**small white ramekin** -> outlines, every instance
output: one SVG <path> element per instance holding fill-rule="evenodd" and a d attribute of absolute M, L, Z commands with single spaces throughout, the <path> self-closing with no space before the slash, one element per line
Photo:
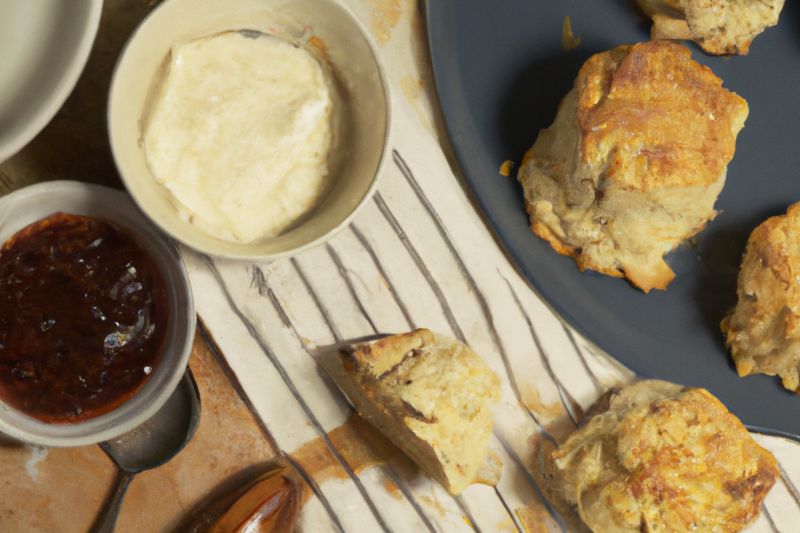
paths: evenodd
<path fill-rule="evenodd" d="M 178 249 L 152 225 L 124 192 L 96 185 L 73 181 L 56 181 L 37 184 L 19 190 L 0 198 L 0 243 L 4 242 L 22 228 L 51 214 L 58 212 L 97 217 L 107 220 L 128 233 L 150 254 L 160 268 L 168 293 L 169 316 L 168 329 L 160 359 L 152 374 L 141 389 L 130 399 L 109 413 L 73 424 L 55 424 L 39 421 L 0 401 L 0 433 L 14 439 L 38 445 L 53 447 L 79 446 L 109 440 L 134 428 L 150 418 L 166 401 L 175 389 L 186 370 L 194 336 L 196 319 L 189 279 Z"/>
<path fill-rule="evenodd" d="M 123 181 L 137 204 L 159 227 L 179 241 L 199 251 L 212 255 L 239 259 L 270 260 L 296 253 L 323 242 L 345 226 L 374 191 L 382 164 L 386 158 L 390 123 L 390 100 L 388 86 L 375 50 L 361 24 L 348 10 L 335 0 L 166 0 L 154 10 L 132 35 L 116 67 L 109 98 L 108 119 L 112 152 Z M 327 58 L 343 92 L 349 124 L 343 160 L 332 177 L 332 185 L 319 205 L 296 226 L 276 237 L 249 244 L 229 242 L 212 237 L 183 218 L 175 208 L 171 195 L 153 177 L 147 163 L 142 141 L 144 122 L 154 90 L 161 78 L 172 46 L 202 37 L 235 30 L 253 30 L 280 36 L 295 42 L 301 42 L 313 35 Z"/>
<path fill-rule="evenodd" d="M 3 51 L 4 64 L 0 66 L 0 76 L 7 76 L 0 85 L 0 162 L 9 158 L 25 146 L 47 125 L 64 103 L 75 86 L 88 59 L 97 32 L 104 0 L 73 0 L 69 2 L 46 0 L 4 0 L 0 5 L 0 47 Z"/>

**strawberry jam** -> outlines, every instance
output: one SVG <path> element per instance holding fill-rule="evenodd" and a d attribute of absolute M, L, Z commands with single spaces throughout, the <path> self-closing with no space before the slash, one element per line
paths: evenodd
<path fill-rule="evenodd" d="M 51 423 L 77 422 L 109 412 L 130 398 L 145 382 L 155 369 L 163 346 L 168 322 L 166 287 L 155 261 L 125 232 L 102 219 L 57 213 L 22 229 L 0 248 L 0 400 L 30 416 Z"/>

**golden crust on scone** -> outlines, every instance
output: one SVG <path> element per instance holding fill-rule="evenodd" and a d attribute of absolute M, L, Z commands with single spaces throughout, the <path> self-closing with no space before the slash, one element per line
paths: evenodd
<path fill-rule="evenodd" d="M 560 254 L 572 256 L 580 267 L 627 279 L 643 290 L 664 289 L 675 276 L 662 257 L 673 248 L 702 229 L 715 214 L 713 205 L 724 183 L 726 167 L 734 155 L 736 138 L 748 114 L 747 104 L 741 97 L 723 88 L 721 81 L 706 67 L 692 60 L 688 49 L 676 43 L 661 41 L 620 47 L 591 57 L 581 68 L 574 87 L 562 102 L 552 127 L 542 131 L 523 161 L 517 178 L 523 186 L 533 232 L 550 243 Z"/>
<path fill-rule="evenodd" d="M 785 0 L 638 0 L 641 7 L 653 20 L 652 39 L 684 39 L 696 41 L 707 53 L 719 55 L 735 54 L 746 55 L 753 39 L 767 28 L 776 25 Z"/>
<path fill-rule="evenodd" d="M 761 373 L 780 376 L 785 388 L 800 392 L 800 282 L 800 203 L 790 206 L 786 215 L 771 217 L 758 226 L 750 235 L 739 275 L 737 293 L 739 302 L 722 324 L 722 329 L 740 376 Z"/>
<path fill-rule="evenodd" d="M 607 179 L 640 190 L 687 187 L 697 185 L 711 185 L 717 181 L 734 154 L 735 138 L 747 115 L 747 104 L 742 98 L 722 87 L 722 81 L 707 68 L 692 60 L 690 51 L 684 46 L 668 42 L 652 42 L 619 49 L 615 53 L 595 55 L 588 60 L 579 74 L 577 84 L 581 87 L 578 112 L 578 119 L 582 134 L 584 158 L 589 165 L 606 165 Z"/>
<path fill-rule="evenodd" d="M 453 494 L 458 494 L 472 483 L 496 484 L 502 467 L 501 459 L 488 449 L 493 427 L 492 405 L 499 399 L 499 380 L 480 357 L 465 344 L 425 329 L 419 329 L 408 333 L 393 335 L 373 342 L 357 344 L 321 362 L 350 400 L 360 415 L 376 427 L 423 469 Z"/>
<path fill-rule="evenodd" d="M 773 456 L 754 441 L 740 422 L 719 400 L 703 389 L 687 388 L 661 381 L 649 380 L 626 387 L 607 396 L 605 410 L 593 416 L 560 446 L 545 457 L 546 494 L 558 509 L 574 509 L 591 531 L 629 533 L 669 531 L 711 531 L 723 533 L 740 531 L 758 516 L 762 502 L 778 476 L 777 463 Z"/>

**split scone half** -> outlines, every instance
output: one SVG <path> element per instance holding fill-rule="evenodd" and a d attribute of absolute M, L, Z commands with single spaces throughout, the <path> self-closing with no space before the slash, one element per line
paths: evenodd
<path fill-rule="evenodd" d="M 777 25 L 780 13 L 784 5 L 784 0 L 638 0 L 642 10 L 653 19 L 652 39 L 684 39 L 694 41 L 710 54 L 721 55 L 737 54 L 747 56 L 752 40 L 767 28 Z"/>
<path fill-rule="evenodd" d="M 648 380 L 611 392 L 604 397 L 598 411 L 559 447 L 545 455 L 543 463 L 546 495 L 562 513 L 577 513 L 585 526 L 592 531 L 625 533 L 702 531 L 722 533 L 741 531 L 759 515 L 762 501 L 775 482 L 778 472 L 775 458 L 755 442 L 741 423 L 721 402 L 704 389 L 688 388 L 662 381 Z"/>
<path fill-rule="evenodd" d="M 727 165 L 734 155 L 736 138 L 748 114 L 748 105 L 742 98 L 722 87 L 722 82 L 706 67 L 694 61 L 686 47 L 669 41 L 655 41 L 616 48 L 593 56 L 581 68 L 574 86 L 561 103 L 553 125 L 541 131 L 534 145 L 526 154 L 517 176 L 523 187 L 533 233 L 548 241 L 557 252 L 573 257 L 581 270 L 589 269 L 617 277 L 625 277 L 645 292 L 666 288 L 675 275 L 662 258 L 680 243 L 699 232 L 715 216 L 714 203 L 724 184 Z"/>
<path fill-rule="evenodd" d="M 488 449 L 493 429 L 493 405 L 500 397 L 499 380 L 480 357 L 465 344 L 425 329 L 419 329 L 408 333 L 389 336 L 373 342 L 351 345 L 342 351 L 322 357 L 321 363 L 349 399 L 359 414 L 378 429 L 426 472 L 440 483 L 452 494 L 457 495 L 472 483 L 497 484 L 502 466 L 500 458 Z"/>
<path fill-rule="evenodd" d="M 761 373 L 781 376 L 784 388 L 800 392 L 800 283 L 800 203 L 791 206 L 785 215 L 772 217 L 761 224 L 750 234 L 739 275 L 737 291 L 738 303 L 722 323 L 722 330 L 740 376 Z"/>

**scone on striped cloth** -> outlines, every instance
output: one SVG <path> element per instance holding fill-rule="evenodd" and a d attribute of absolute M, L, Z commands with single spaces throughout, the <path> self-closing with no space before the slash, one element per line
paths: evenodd
<path fill-rule="evenodd" d="M 452 494 L 457 495 L 472 483 L 496 484 L 502 465 L 498 456 L 488 449 L 493 427 L 492 406 L 499 398 L 499 380 L 479 356 L 464 344 L 426 329 L 419 329 L 408 333 L 389 336 L 376 341 L 352 345 L 339 352 L 323 355 L 320 362 L 346 395 L 359 414 L 378 429 L 426 472 L 440 483 Z"/>
<path fill-rule="evenodd" d="M 722 323 L 722 330 L 740 376 L 761 373 L 780 376 L 784 387 L 800 393 L 800 203 L 791 206 L 785 215 L 771 217 L 758 226 L 749 237 L 738 280 L 738 303 Z"/>
<path fill-rule="evenodd" d="M 784 0 L 637 0 L 644 12 L 653 19 L 652 39 L 683 39 L 695 41 L 708 53 L 718 55 L 738 54 L 747 56 L 752 40 L 767 28 L 776 25 L 784 5 Z"/>
<path fill-rule="evenodd" d="M 647 380 L 610 392 L 571 436 L 558 448 L 542 453 L 543 487 L 548 498 L 567 520 L 576 519 L 571 530 L 589 529 L 596 533 L 685 532 L 689 531 L 727 533 L 740 531 L 753 522 L 760 512 L 762 503 L 778 476 L 777 462 L 771 454 L 756 443 L 738 419 L 717 399 L 704 389 L 688 388 L 662 381 Z"/>
<path fill-rule="evenodd" d="M 627 280 L 644 291 L 666 288 L 675 275 L 662 257 L 701 229 L 715 216 L 714 204 L 724 184 L 727 166 L 734 154 L 736 137 L 749 113 L 745 100 L 722 87 L 722 81 L 707 68 L 693 60 L 687 47 L 668 41 L 655 41 L 616 48 L 590 57 L 580 70 L 572 90 L 564 97 L 552 126 L 541 131 L 533 147 L 526 154 L 518 174 L 534 234 L 548 241 L 557 252 L 573 257 L 581 270 L 589 269 Z"/>

